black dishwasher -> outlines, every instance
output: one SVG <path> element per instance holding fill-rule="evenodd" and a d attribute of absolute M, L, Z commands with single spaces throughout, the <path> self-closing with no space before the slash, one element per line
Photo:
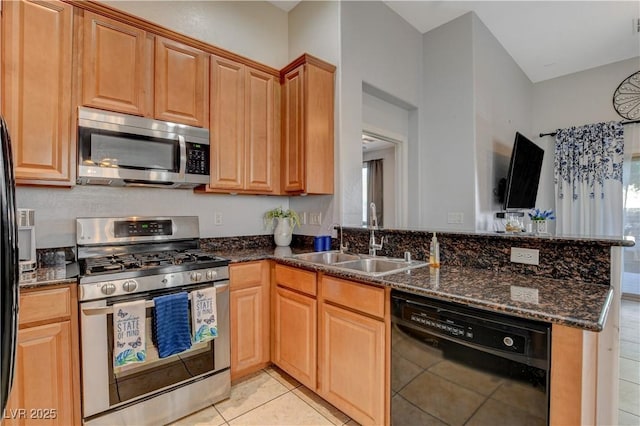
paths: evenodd
<path fill-rule="evenodd" d="M 391 424 L 395 426 L 437 424 L 462 425 L 547 425 L 549 409 L 549 383 L 551 340 L 551 326 L 545 323 L 523 319 L 452 303 L 440 301 L 401 291 L 392 290 L 392 381 Z"/>

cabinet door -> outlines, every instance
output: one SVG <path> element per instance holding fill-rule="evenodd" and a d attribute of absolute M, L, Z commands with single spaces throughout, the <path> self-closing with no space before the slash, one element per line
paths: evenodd
<path fill-rule="evenodd" d="M 270 278 L 268 261 L 261 261 L 230 265 L 230 285 L 231 367 L 232 380 L 236 379 L 265 367 L 270 362 L 270 321 L 269 298 Z"/>
<path fill-rule="evenodd" d="M 316 299 L 296 293 L 280 287 L 276 287 L 274 309 L 274 347 L 273 362 L 297 380 L 312 390 L 316 388 L 316 350 L 317 332 L 316 328 L 317 318 Z"/>
<path fill-rule="evenodd" d="M 312 194 L 333 194 L 334 188 L 334 73 L 322 67 L 309 63 L 305 69 L 304 95 L 305 99 L 304 123 L 305 127 L 304 136 L 304 143 L 305 175 L 307 179 L 305 183 L 305 192 Z"/>
<path fill-rule="evenodd" d="M 218 189 L 242 190 L 243 186 L 244 150 L 244 65 L 223 58 L 212 56 L 211 61 L 211 130 L 210 134 L 211 166 L 210 187 Z"/>
<path fill-rule="evenodd" d="M 284 191 L 291 192 L 301 192 L 305 191 L 304 142 L 305 131 L 304 124 L 304 64 L 285 74 L 283 88 L 283 124 L 282 128 L 283 134 L 283 160 L 282 158 L 283 187 Z"/>
<path fill-rule="evenodd" d="M 246 101 L 245 110 L 245 172 L 244 181 L 246 190 L 261 192 L 271 192 L 274 188 L 274 173 L 277 169 L 279 162 L 275 156 L 276 145 L 274 129 L 274 92 L 275 80 L 273 76 L 251 68 L 246 68 L 245 97 Z"/>
<path fill-rule="evenodd" d="M 15 376 L 12 390 L 4 418 L 6 424 L 13 425 L 45 424 L 65 426 L 73 424 L 73 389 L 70 322 L 66 321 L 19 330 L 18 335 Z"/>
<path fill-rule="evenodd" d="M 265 323 L 265 311 L 263 302 L 268 296 L 260 286 L 233 291 L 230 296 L 231 310 L 231 326 L 232 330 L 231 337 L 231 368 L 232 380 L 242 376 L 244 370 L 249 370 L 256 366 L 261 366 L 268 362 L 268 342 L 265 346 L 264 337 L 264 326 L 269 324 L 268 317 Z"/>
<path fill-rule="evenodd" d="M 3 2 L 2 33 L 2 59 L 3 65 L 2 108 L 12 140 L 15 172 L 17 183 L 40 183 L 59 185 L 72 185 L 73 144 L 71 97 L 72 65 L 72 6 L 55 0 L 38 2 L 24 1 Z"/>
<path fill-rule="evenodd" d="M 152 63 L 153 47 L 145 31 L 93 13 L 84 11 L 83 41 L 82 98 L 84 105 L 103 109 L 144 116 L 151 116 L 151 109 L 153 70 Z"/>
<path fill-rule="evenodd" d="M 208 127 L 209 119 L 209 57 L 205 52 L 165 38 L 156 37 L 155 46 L 155 118 L 163 120 L 201 127 Z"/>
<path fill-rule="evenodd" d="M 385 424 L 385 326 L 383 321 L 373 319 L 338 307 L 322 303 L 320 315 L 319 364 L 320 377 L 319 382 L 321 396 L 361 424 L 371 424 L 378 425 Z"/>

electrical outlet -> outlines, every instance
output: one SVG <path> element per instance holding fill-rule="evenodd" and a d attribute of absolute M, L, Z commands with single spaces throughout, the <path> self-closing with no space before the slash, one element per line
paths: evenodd
<path fill-rule="evenodd" d="M 464 214 L 461 212 L 449 212 L 447 215 L 447 223 L 450 224 L 463 224 L 464 222 Z"/>
<path fill-rule="evenodd" d="M 310 212 L 309 215 L 309 224 L 311 225 L 315 225 L 320 226 L 322 222 L 322 213 L 320 212 Z"/>
<path fill-rule="evenodd" d="M 539 265 L 539 250 L 535 249 L 528 249 L 515 247 L 511 247 L 511 252 L 510 261 L 516 263 L 520 263 L 534 265 Z"/>
<path fill-rule="evenodd" d="M 512 300 L 515 301 L 530 303 L 539 303 L 538 293 L 538 289 L 516 286 L 510 286 L 510 295 Z"/>
<path fill-rule="evenodd" d="M 214 212 L 214 224 L 217 226 L 219 226 L 223 224 L 223 217 L 221 212 Z"/>

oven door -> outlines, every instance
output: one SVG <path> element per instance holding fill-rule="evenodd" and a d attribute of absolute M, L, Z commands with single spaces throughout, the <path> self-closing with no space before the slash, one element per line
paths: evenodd
<path fill-rule="evenodd" d="M 229 281 L 215 281 L 217 304 L 218 337 L 207 342 L 195 344 L 188 350 L 165 358 L 159 358 L 151 337 L 152 327 L 153 307 L 146 308 L 147 361 L 114 368 L 113 355 L 113 320 L 110 306 L 114 303 L 144 299 L 151 300 L 155 297 L 185 291 L 190 291 L 215 284 L 208 283 L 150 293 L 144 293 L 105 300 L 80 303 L 81 345 L 83 389 L 83 417 L 88 417 L 131 404 L 154 395 L 210 376 L 230 366 L 229 339 Z"/>

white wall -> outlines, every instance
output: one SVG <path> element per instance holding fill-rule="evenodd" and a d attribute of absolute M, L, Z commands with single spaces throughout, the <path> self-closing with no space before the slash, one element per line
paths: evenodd
<path fill-rule="evenodd" d="M 103 3 L 158 24 L 170 29 L 244 56 L 275 68 L 280 69 L 288 63 L 288 17 L 286 12 L 264 1 L 194 1 L 188 0 L 160 1 L 150 0 L 142 1 L 108 0 Z"/>
<path fill-rule="evenodd" d="M 338 70 L 340 77 L 340 144 L 336 145 L 340 152 L 340 174 L 342 215 L 340 219 L 343 224 L 359 226 L 361 222 L 362 212 L 361 196 L 362 192 L 361 171 L 362 152 L 361 144 L 363 92 L 362 88 L 363 82 L 388 95 L 387 101 L 391 100 L 408 110 L 415 109 L 420 100 L 421 72 L 422 67 L 421 54 L 422 35 L 382 2 L 340 2 L 341 66 Z M 410 135 L 415 138 L 408 141 L 410 153 L 412 149 L 417 150 L 417 120 L 410 121 Z"/>
<path fill-rule="evenodd" d="M 421 191 L 424 195 L 421 206 L 421 216 L 419 226 L 434 229 L 452 228 L 447 222 L 447 213 L 463 213 L 465 223 L 455 226 L 459 229 L 475 230 L 476 165 L 475 160 L 476 150 L 475 143 L 474 113 L 473 46 L 472 14 L 466 14 L 423 35 L 424 87 L 422 94 L 420 140 L 424 149 L 419 152 Z"/>
<path fill-rule="evenodd" d="M 199 216 L 201 237 L 212 237 L 267 234 L 272 232 L 265 228 L 262 218 L 265 211 L 280 206 L 288 207 L 288 199 L 284 197 L 196 194 L 189 190 L 178 190 L 147 188 L 115 188 L 96 186 L 78 186 L 71 189 L 64 189 L 29 187 L 19 187 L 16 192 L 16 203 L 19 208 L 32 208 L 36 210 L 35 216 L 37 248 L 69 246 L 75 245 L 75 217 L 169 215 L 188 215 Z M 222 212 L 223 226 L 214 225 L 213 212 Z"/>
<path fill-rule="evenodd" d="M 340 62 L 340 45 L 339 16 L 340 10 L 338 2 L 330 1 L 303 1 L 289 12 L 288 27 L 288 57 L 290 62 L 305 52 L 336 65 Z"/>
<path fill-rule="evenodd" d="M 494 213 L 502 208 L 493 192 L 500 178 L 506 177 L 516 130 L 534 140 L 531 130 L 532 102 L 533 84 L 493 35 L 474 13 L 472 14 L 473 36 L 475 131 L 476 177 L 476 209 L 475 230 L 483 231 L 492 230 Z"/>
<path fill-rule="evenodd" d="M 16 192 L 18 208 L 36 208 L 37 248 L 75 245 L 75 217 L 88 216 L 152 215 L 196 215 L 200 217 L 201 237 L 266 234 L 272 231 L 263 228 L 262 216 L 265 211 L 278 206 L 289 207 L 289 199 L 285 197 L 247 196 L 230 196 L 214 194 L 195 194 L 189 190 L 150 189 L 144 188 L 108 188 L 89 186 L 69 189 L 51 188 L 19 187 Z M 277 68 L 281 68 L 288 63 L 288 18 L 285 12 L 265 2 L 205 1 L 134 1 L 111 1 L 105 3 L 164 26 Z M 215 210 L 223 214 L 223 226 L 214 226 L 212 214 Z"/>
<path fill-rule="evenodd" d="M 617 114 L 613 108 L 612 99 L 614 91 L 623 80 L 640 69 L 640 56 L 628 60 L 617 62 L 576 73 L 537 83 L 533 86 L 533 95 L 532 132 L 536 135 L 555 131 L 556 129 L 607 121 L 619 121 L 623 118 Z M 553 176 L 554 137 L 549 136 L 539 139 L 539 144 L 545 148 L 545 156 L 538 197 L 538 204 L 542 206 L 555 206 Z"/>

